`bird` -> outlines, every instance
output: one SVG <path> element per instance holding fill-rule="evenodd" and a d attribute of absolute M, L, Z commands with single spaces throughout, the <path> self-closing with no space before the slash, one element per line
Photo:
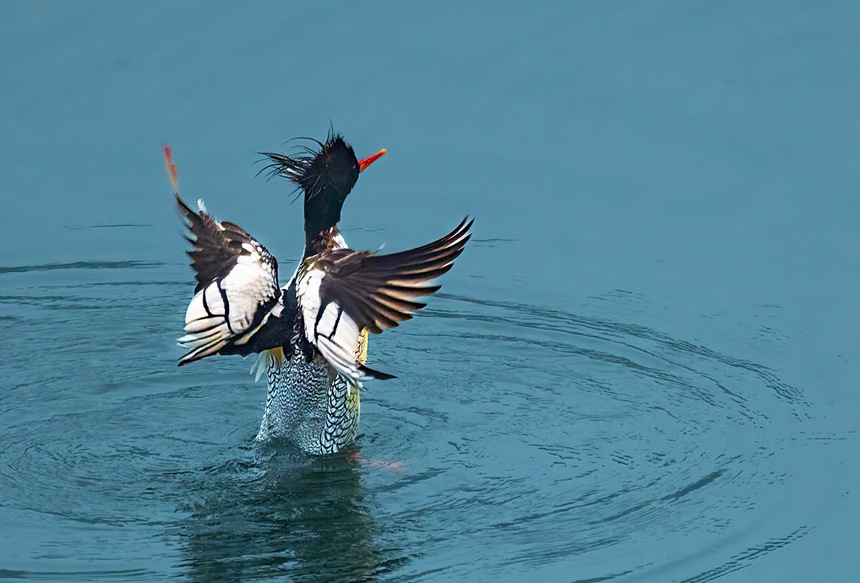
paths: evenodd
<path fill-rule="evenodd" d="M 360 394 L 364 381 L 396 378 L 367 365 L 368 334 L 378 334 L 411 318 L 426 304 L 418 299 L 432 294 L 442 287 L 435 280 L 450 270 L 471 236 L 472 219 L 467 216 L 450 233 L 432 242 L 406 251 L 388 254 L 350 249 L 338 227 L 344 203 L 362 172 L 388 151 L 384 149 L 360 161 L 342 135 L 330 130 L 324 142 L 307 137 L 313 145 L 300 147 L 291 155 L 262 152 L 269 175 L 285 177 L 304 198 L 304 249 L 295 271 L 284 286 L 279 285 L 277 260 L 266 247 L 237 224 L 212 218 L 201 199 L 195 211 L 179 196 L 178 175 L 169 146 L 164 146 L 164 156 L 174 187 L 175 199 L 192 247 L 188 252 L 197 284 L 185 314 L 184 335 L 177 340 L 187 351 L 179 360 L 179 367 L 215 355 L 258 355 L 251 371 L 259 377 L 265 374 L 268 388 L 257 441 L 284 440 L 310 455 L 334 454 L 354 442 L 360 417 Z"/>

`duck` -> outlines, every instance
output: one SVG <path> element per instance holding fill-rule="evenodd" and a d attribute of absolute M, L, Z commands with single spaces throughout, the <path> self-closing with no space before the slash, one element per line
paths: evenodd
<path fill-rule="evenodd" d="M 179 195 L 177 171 L 170 146 L 164 146 L 165 161 L 174 186 L 175 200 L 192 246 L 188 251 L 197 284 L 185 313 L 184 332 L 177 342 L 188 351 L 179 358 L 179 367 L 216 355 L 258 356 L 252 368 L 258 380 L 265 373 L 267 388 L 263 417 L 256 437 L 258 441 L 283 440 L 310 455 L 335 454 L 354 442 L 360 418 L 360 393 L 366 380 L 389 380 L 396 376 L 367 366 L 368 336 L 398 326 L 427 304 L 418 299 L 435 293 L 441 286 L 435 280 L 449 271 L 471 237 L 472 220 L 467 216 L 447 235 L 422 246 L 391 254 L 350 249 L 339 229 L 342 209 L 361 173 L 388 151 L 384 149 L 360 160 L 341 134 L 330 131 L 325 141 L 313 140 L 290 155 L 262 151 L 269 175 L 285 177 L 304 198 L 304 247 L 300 262 L 285 285 L 279 285 L 278 262 L 262 243 L 233 222 L 215 220 L 200 199 L 195 211 Z"/>

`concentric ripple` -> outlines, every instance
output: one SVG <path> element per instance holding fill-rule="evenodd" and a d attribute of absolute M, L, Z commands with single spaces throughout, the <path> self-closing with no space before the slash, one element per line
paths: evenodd
<path fill-rule="evenodd" d="M 38 268 L 3 273 L 0 320 L 18 342 L 5 345 L 3 390 L 0 394 L 0 507 L 6 576 L 61 580 L 213 580 L 219 573 L 235 580 L 286 577 L 295 580 L 450 580 L 455 577 L 519 581 L 524 573 L 550 580 L 608 580 L 635 574 L 667 580 L 711 581 L 803 536 L 810 528 L 785 511 L 778 492 L 791 467 L 783 447 L 809 415 L 802 393 L 749 356 L 745 358 L 660 331 L 659 311 L 627 293 L 614 293 L 577 313 L 529 305 L 442 294 L 411 325 L 372 340 L 370 360 L 401 378 L 369 385 L 363 394 L 362 435 L 356 447 L 340 456 L 310 460 L 278 444 L 254 445 L 265 389 L 248 376 L 249 362 L 224 358 L 177 369 L 175 341 L 189 288 L 184 267 L 134 262 L 122 265 Z"/>
<path fill-rule="evenodd" d="M 481 573 L 545 572 L 549 576 L 569 576 L 574 565 L 577 579 L 609 577 L 661 567 L 655 556 L 677 563 L 681 557 L 698 557 L 693 563 L 681 561 L 680 571 L 689 573 L 712 560 L 708 548 L 732 533 L 753 531 L 773 518 L 772 491 L 787 470 L 782 450 L 785 434 L 805 418 L 803 395 L 763 365 L 666 335 L 644 326 L 515 303 L 491 302 L 447 295 L 420 325 L 423 333 L 403 333 L 396 350 L 410 365 L 408 387 L 385 393 L 386 409 L 365 415 L 373 446 L 399 458 L 422 460 L 420 466 L 391 485 L 379 486 L 393 491 L 389 502 L 401 508 L 390 517 L 397 524 L 415 525 L 420 550 L 412 566 L 445 563 L 444 577 Z M 611 310 L 622 311 L 633 301 L 620 294 Z M 420 538 L 418 533 L 433 533 L 432 538 Z M 606 564 L 619 566 L 607 573 Z"/>

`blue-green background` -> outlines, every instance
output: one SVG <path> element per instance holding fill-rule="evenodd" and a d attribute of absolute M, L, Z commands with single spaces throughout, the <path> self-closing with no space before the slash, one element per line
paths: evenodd
<path fill-rule="evenodd" d="M 5 2 L 0 9 L 0 325 L 0 580 L 223 580 L 620 581 L 853 581 L 860 577 L 858 387 L 860 252 L 860 9 L 855 2 L 593 2 L 534 3 L 278 2 L 219 6 L 204 2 Z M 210 211 L 249 230 L 279 258 L 284 281 L 302 250 L 301 212 L 284 181 L 259 178 L 258 151 L 288 151 L 294 136 L 324 137 L 331 124 L 364 156 L 386 146 L 390 153 L 364 174 L 346 204 L 342 228 L 352 247 L 396 251 L 445 234 L 466 213 L 476 217 L 474 239 L 425 312 L 402 328 L 372 340 L 370 364 L 400 378 L 371 384 L 363 396 L 362 436 L 351 456 L 309 461 L 280 446 L 253 445 L 265 390 L 246 375 L 249 362 L 224 358 L 176 369 L 183 312 L 193 287 L 159 145 L 172 143 L 185 198 L 204 197 Z"/>

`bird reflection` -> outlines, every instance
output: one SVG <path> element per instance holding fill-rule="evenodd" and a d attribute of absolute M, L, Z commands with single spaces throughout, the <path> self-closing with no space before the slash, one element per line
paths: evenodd
<path fill-rule="evenodd" d="M 208 469 L 199 484 L 189 494 L 199 500 L 188 506 L 190 516 L 179 532 L 185 557 L 181 565 L 192 581 L 241 581 L 282 577 L 286 580 L 317 581 L 374 581 L 401 561 L 387 555 L 373 542 L 377 533 L 361 478 L 358 449 L 353 447 L 332 456 L 310 458 L 289 449 L 254 444 L 248 448 L 248 460 L 238 463 L 233 461 Z"/>

